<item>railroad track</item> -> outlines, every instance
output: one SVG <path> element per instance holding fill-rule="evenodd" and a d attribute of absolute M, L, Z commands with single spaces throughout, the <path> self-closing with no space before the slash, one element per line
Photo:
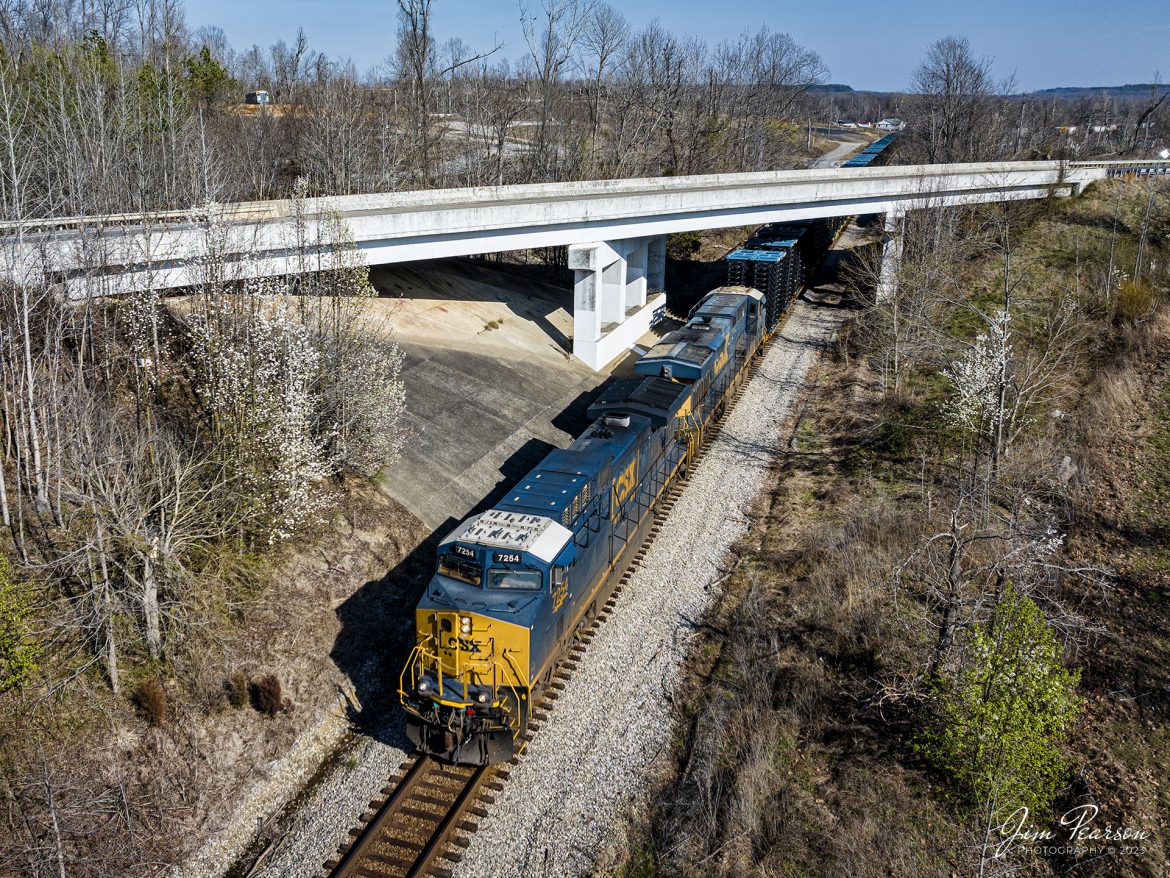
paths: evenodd
<path fill-rule="evenodd" d="M 452 866 L 461 861 L 461 850 L 469 844 L 468 836 L 476 831 L 475 819 L 486 816 L 485 806 L 495 801 L 492 793 L 501 788 L 509 766 L 466 766 L 443 763 L 421 754 L 414 754 L 400 767 L 398 775 L 382 790 L 384 799 L 371 802 L 359 828 L 351 831 L 352 841 L 340 859 L 325 864 L 327 873 L 336 878 L 450 878 Z"/>
<path fill-rule="evenodd" d="M 486 766 L 450 765 L 417 753 L 406 760 L 382 792 L 383 799 L 372 801 L 339 859 L 324 864 L 328 878 L 450 878 L 478 825 L 477 821 L 487 815 L 486 807 L 495 801 L 494 793 L 501 789 L 519 755 L 505 764 Z M 686 478 L 675 483 L 658 505 L 646 538 L 592 623 L 582 629 L 551 677 L 552 681 L 534 707 L 525 742 L 529 742 L 545 721 L 602 623 L 610 617 L 623 590 L 642 563 L 685 488 Z M 694 464 L 703 461 L 749 382 L 758 372 L 765 353 L 788 319 L 787 311 L 758 353 L 747 366 L 745 377 L 725 403 L 723 414 L 705 434 Z"/>

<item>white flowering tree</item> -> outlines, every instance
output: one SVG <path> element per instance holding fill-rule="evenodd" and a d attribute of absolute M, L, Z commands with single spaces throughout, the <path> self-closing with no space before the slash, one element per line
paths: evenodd
<path fill-rule="evenodd" d="M 335 213 L 318 214 L 312 222 L 304 182 L 298 181 L 293 197 L 294 240 L 305 274 L 297 280 L 300 294 L 294 300 L 299 319 L 310 332 L 320 357 L 315 385 L 319 434 L 326 438 L 326 451 L 330 467 L 338 474 L 350 469 L 373 477 L 398 457 L 406 436 L 401 420 L 405 410 L 405 389 L 399 377 L 404 358 L 400 349 L 389 341 L 389 327 L 372 316 L 367 301 L 375 296 L 366 266 L 343 219 Z"/>
<path fill-rule="evenodd" d="M 942 372 L 955 390 L 943 408 L 948 424 L 976 438 L 978 447 L 984 446 L 994 469 L 1023 433 L 1046 416 L 1059 417 L 1074 383 L 1070 379 L 1080 364 L 1086 340 L 1087 325 L 1072 293 L 1058 294 L 1055 304 L 1041 310 L 1025 310 L 1017 317 L 1002 309 L 982 317 L 986 328 Z M 1027 344 L 1015 345 L 1016 324 L 1027 334 Z"/>
<path fill-rule="evenodd" d="M 307 330 L 282 305 L 281 298 L 268 292 L 269 284 L 255 283 L 241 295 L 249 300 L 244 308 L 236 301 L 210 302 L 191 323 L 192 355 L 198 377 L 197 389 L 207 412 L 215 443 L 243 509 L 243 517 L 271 542 L 288 536 L 318 510 L 320 503 L 313 486 L 329 472 L 324 453 L 325 438 L 314 433 L 316 402 L 311 389 L 320 361 Z"/>
<path fill-rule="evenodd" d="M 397 457 L 404 440 L 401 418 L 405 408 L 405 391 L 399 376 L 403 356 L 363 307 L 374 292 L 348 229 L 337 216 L 313 216 L 302 185 L 296 188 L 290 245 L 295 248 L 298 274 L 280 279 L 247 278 L 225 277 L 222 255 L 228 233 L 213 205 L 207 210 L 204 285 L 190 316 L 191 357 L 197 388 L 220 459 L 227 468 L 240 506 L 247 536 L 274 542 L 285 538 L 319 514 L 323 503 L 322 479 L 351 470 L 374 476 Z"/>
<path fill-rule="evenodd" d="M 947 402 L 944 411 L 948 421 L 952 426 L 980 437 L 994 439 L 1003 423 L 1005 390 L 1011 353 L 1011 343 L 1009 327 L 1010 315 L 1004 311 L 999 311 L 988 320 L 988 332 L 977 335 L 965 353 L 944 369 L 943 374 L 951 383 L 955 392 Z"/>

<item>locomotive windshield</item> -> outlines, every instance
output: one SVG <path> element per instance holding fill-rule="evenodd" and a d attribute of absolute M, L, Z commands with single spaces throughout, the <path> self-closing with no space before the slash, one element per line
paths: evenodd
<path fill-rule="evenodd" d="M 438 564 L 438 572 L 442 574 L 475 586 L 481 586 L 481 570 L 480 565 L 472 561 L 461 559 L 451 554 L 440 554 Z"/>
<path fill-rule="evenodd" d="M 488 587 L 499 589 L 538 590 L 542 587 L 542 577 L 540 571 L 529 568 L 522 569 L 494 569 L 488 571 Z"/>

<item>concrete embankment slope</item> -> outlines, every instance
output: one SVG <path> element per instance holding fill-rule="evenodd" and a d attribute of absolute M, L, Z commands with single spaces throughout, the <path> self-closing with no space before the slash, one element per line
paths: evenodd
<path fill-rule="evenodd" d="M 584 426 L 584 411 L 596 388 L 616 371 L 628 370 L 631 357 L 600 373 L 571 358 L 572 291 L 482 263 L 448 260 L 427 263 L 392 265 L 373 269 L 372 280 L 382 295 L 372 306 L 392 324 L 392 336 L 406 354 L 403 375 L 407 396 L 407 425 L 412 433 L 401 460 L 385 478 L 386 491 L 431 528 L 452 524 L 536 465 L 550 449 L 567 445 Z"/>

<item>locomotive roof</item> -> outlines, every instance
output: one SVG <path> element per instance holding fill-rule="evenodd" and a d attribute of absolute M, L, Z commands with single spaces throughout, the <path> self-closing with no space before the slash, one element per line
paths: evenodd
<path fill-rule="evenodd" d="M 598 399 L 589 407 L 588 414 L 590 418 L 599 417 L 607 412 L 627 412 L 648 416 L 655 427 L 662 427 L 674 418 L 679 409 L 692 392 L 689 386 L 660 377 L 640 377 L 616 380 L 605 387 Z"/>
<path fill-rule="evenodd" d="M 725 317 L 733 320 L 743 306 L 745 298 L 763 299 L 762 294 L 750 288 L 741 287 L 739 288 L 719 288 L 707 294 L 692 311 L 692 315 Z"/>
<path fill-rule="evenodd" d="M 740 302 L 746 297 L 760 301 L 764 299 L 763 293 L 753 287 L 734 284 L 727 284 L 714 289 L 701 299 L 695 310 L 701 309 L 706 302 L 716 300 L 721 303 Z"/>
<path fill-rule="evenodd" d="M 684 327 L 666 334 L 635 366 L 635 373 L 645 375 L 662 375 L 665 367 L 670 366 L 672 377 L 677 379 L 696 380 L 702 375 L 706 363 L 715 356 L 730 335 L 740 308 L 748 298 L 763 301 L 763 294 L 749 287 L 730 286 L 717 288 L 702 299 L 692 312 L 693 316 Z"/>
<path fill-rule="evenodd" d="M 599 417 L 569 448 L 553 450 L 498 503 L 495 512 L 524 513 L 546 516 L 568 527 L 586 507 L 593 494 L 593 485 L 604 467 L 613 461 L 621 459 L 650 427 L 650 419 L 644 416 L 630 415 L 626 424 L 612 417 Z"/>
<path fill-rule="evenodd" d="M 636 364 L 635 371 L 641 374 L 659 374 L 662 364 L 677 363 L 683 365 L 700 366 L 720 349 L 731 328 L 731 318 L 703 315 L 694 318 L 683 327 L 667 334 Z"/>

